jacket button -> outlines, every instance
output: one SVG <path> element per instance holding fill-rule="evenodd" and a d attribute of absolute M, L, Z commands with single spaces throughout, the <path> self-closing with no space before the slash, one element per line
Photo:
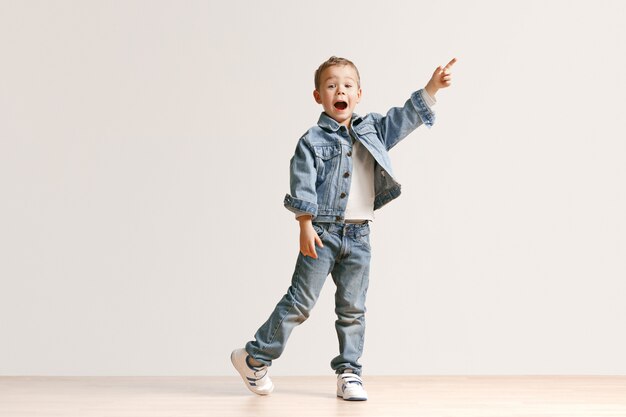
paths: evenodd
<path fill-rule="evenodd" d="M 350 151 L 348 151 L 346 155 L 349 157 L 352 156 L 352 152 Z"/>
<path fill-rule="evenodd" d="M 343 176 L 346 178 L 350 176 L 350 173 L 349 172 L 345 172 Z"/>
<path fill-rule="evenodd" d="M 342 217 L 340 216 L 336 216 L 336 220 L 338 221 L 342 220 Z"/>
<path fill-rule="evenodd" d="M 346 193 L 344 192 L 343 191 L 340 195 L 340 198 L 345 198 L 346 197 Z"/>

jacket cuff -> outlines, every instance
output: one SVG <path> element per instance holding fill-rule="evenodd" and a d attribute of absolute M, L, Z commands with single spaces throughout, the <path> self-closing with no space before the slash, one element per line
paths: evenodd
<path fill-rule="evenodd" d="M 285 195 L 284 202 L 284 206 L 289 210 L 297 214 L 302 214 L 306 213 L 311 214 L 313 218 L 317 216 L 318 206 L 316 203 L 311 202 L 295 198 L 288 194 Z"/>
<path fill-rule="evenodd" d="M 425 125 L 429 128 L 434 124 L 435 120 L 435 114 L 425 101 L 421 93 L 423 89 L 414 92 L 411 96 L 411 101 L 415 108 L 419 116 L 422 120 Z M 425 95 L 427 93 L 424 91 Z"/>

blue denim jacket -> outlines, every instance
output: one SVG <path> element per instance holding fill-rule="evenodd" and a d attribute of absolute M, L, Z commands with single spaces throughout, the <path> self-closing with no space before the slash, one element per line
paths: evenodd
<path fill-rule="evenodd" d="M 290 194 L 285 194 L 284 205 L 287 209 L 295 213 L 310 213 L 316 222 L 334 222 L 343 223 L 347 200 L 350 190 L 352 167 L 351 149 L 353 144 L 348 129 L 322 112 L 317 125 L 308 130 L 299 140 L 290 163 Z M 435 115 L 418 90 L 414 92 L 402 107 L 395 107 L 389 110 L 386 115 L 371 113 L 361 117 L 353 113 L 351 123 L 351 130 L 355 140 L 359 140 L 375 159 L 374 183 L 375 191 L 374 211 L 378 209 L 399 196 L 401 192 L 401 185 L 395 180 L 388 151 L 423 123 L 430 128 L 434 123 Z"/>

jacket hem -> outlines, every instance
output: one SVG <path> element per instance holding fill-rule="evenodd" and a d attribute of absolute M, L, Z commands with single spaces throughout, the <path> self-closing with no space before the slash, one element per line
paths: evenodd
<path fill-rule="evenodd" d="M 374 211 L 382 207 L 393 200 L 400 196 L 401 192 L 401 188 L 399 184 L 398 186 L 392 188 L 387 191 L 376 196 L 374 204 Z"/>

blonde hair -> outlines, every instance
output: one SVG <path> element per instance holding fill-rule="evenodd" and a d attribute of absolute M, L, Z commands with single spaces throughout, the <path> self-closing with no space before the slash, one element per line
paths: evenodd
<path fill-rule="evenodd" d="M 331 56 L 330 58 L 321 64 L 315 72 L 314 82 L 315 84 L 315 89 L 319 90 L 321 80 L 320 79 L 322 74 L 324 70 L 331 66 L 344 65 L 349 65 L 355 70 L 357 77 L 357 84 L 360 88 L 360 76 L 357 68 L 354 63 L 347 59 L 335 56 Z"/>

